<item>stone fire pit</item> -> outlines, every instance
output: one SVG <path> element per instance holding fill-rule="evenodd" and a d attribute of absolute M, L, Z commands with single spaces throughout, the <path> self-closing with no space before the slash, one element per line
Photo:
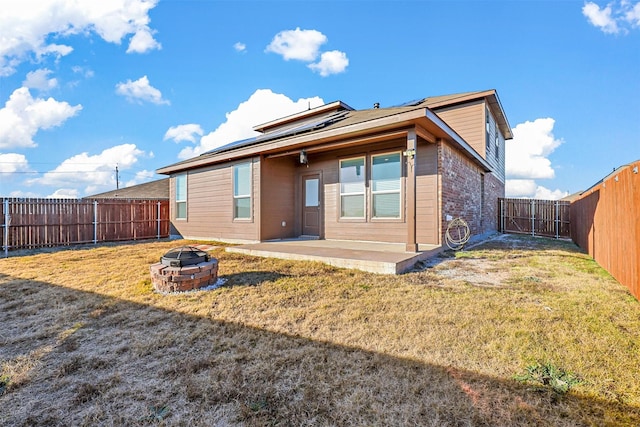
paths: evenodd
<path fill-rule="evenodd" d="M 205 252 L 193 247 L 185 246 L 178 248 L 172 249 L 163 256 L 159 262 L 150 266 L 151 279 L 155 290 L 164 293 L 187 291 L 205 287 L 217 283 L 218 261 L 216 258 L 212 258 Z"/>

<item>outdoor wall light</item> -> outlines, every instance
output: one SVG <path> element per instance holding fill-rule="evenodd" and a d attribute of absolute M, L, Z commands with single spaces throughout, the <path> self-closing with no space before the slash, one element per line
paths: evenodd
<path fill-rule="evenodd" d="M 409 149 L 405 151 L 404 150 L 403 154 L 405 157 L 414 158 L 415 154 L 416 154 L 416 150 L 414 149 Z"/>
<path fill-rule="evenodd" d="M 638 166 L 635 166 L 632 170 L 634 174 L 638 174 Z"/>
<path fill-rule="evenodd" d="M 299 160 L 300 164 L 307 164 L 308 162 L 307 154 L 305 150 L 302 150 L 300 153 Z"/>

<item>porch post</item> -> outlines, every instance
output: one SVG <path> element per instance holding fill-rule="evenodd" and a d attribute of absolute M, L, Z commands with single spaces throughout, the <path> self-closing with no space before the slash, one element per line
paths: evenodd
<path fill-rule="evenodd" d="M 415 161 L 417 142 L 417 138 L 415 129 L 410 129 L 407 134 L 407 143 L 404 155 L 407 159 L 406 164 L 406 219 L 407 229 L 406 252 L 418 252 L 418 247 L 416 240 L 416 178 Z"/>

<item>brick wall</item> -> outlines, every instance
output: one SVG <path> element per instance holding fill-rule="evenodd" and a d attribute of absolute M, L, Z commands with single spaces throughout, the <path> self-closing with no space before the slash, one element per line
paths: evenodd
<path fill-rule="evenodd" d="M 483 232 L 494 232 L 499 230 L 499 198 L 505 198 L 505 183 L 492 173 L 490 173 L 485 175 L 485 203 L 483 219 Z"/>
<path fill-rule="evenodd" d="M 483 174 L 483 170 L 460 152 L 444 141 L 438 144 L 438 153 L 441 173 L 442 219 L 442 228 L 441 232 L 444 240 L 444 234 L 448 225 L 447 216 L 454 218 L 460 217 L 468 223 L 472 236 L 497 230 L 498 222 L 497 212 L 498 208 L 498 197 L 504 197 L 504 185 L 494 174 Z"/>

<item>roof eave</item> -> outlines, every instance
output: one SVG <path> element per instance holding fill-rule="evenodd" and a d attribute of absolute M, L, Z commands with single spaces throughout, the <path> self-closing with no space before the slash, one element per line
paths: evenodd
<path fill-rule="evenodd" d="M 452 141 L 487 172 L 491 172 L 492 168 L 472 147 L 430 109 L 423 107 L 417 109 L 350 125 L 277 140 L 264 142 L 241 148 L 220 153 L 213 153 L 209 155 L 203 155 L 158 169 L 157 174 L 169 174 L 210 165 L 222 162 L 290 149 L 298 146 L 316 142 L 320 143 L 368 133 L 379 132 L 393 128 L 404 127 L 412 123 L 416 123 L 425 119 L 435 124 L 443 133 L 437 136 L 448 138 Z"/>

